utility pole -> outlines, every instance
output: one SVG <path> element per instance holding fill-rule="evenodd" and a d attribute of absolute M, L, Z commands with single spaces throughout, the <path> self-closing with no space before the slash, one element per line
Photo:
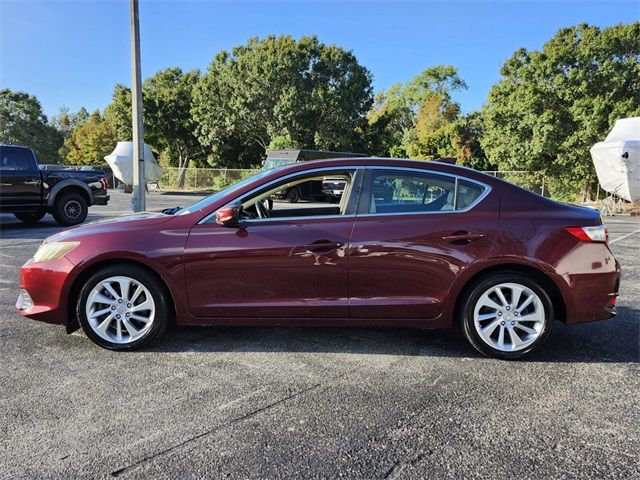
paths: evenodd
<path fill-rule="evenodd" d="M 133 178 L 132 207 L 134 212 L 144 211 L 146 207 L 145 202 L 145 183 L 144 150 L 143 111 L 141 70 L 140 51 L 139 17 L 138 0 L 130 0 L 131 34 L 132 100 L 132 121 L 133 143 Z"/>

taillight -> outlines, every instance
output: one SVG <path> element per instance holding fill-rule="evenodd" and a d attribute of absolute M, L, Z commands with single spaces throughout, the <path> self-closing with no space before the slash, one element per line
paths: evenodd
<path fill-rule="evenodd" d="M 603 225 L 597 225 L 599 226 L 576 227 L 566 227 L 565 230 L 575 237 L 584 242 L 600 242 L 605 243 L 608 239 L 608 233 L 606 227 Z"/>

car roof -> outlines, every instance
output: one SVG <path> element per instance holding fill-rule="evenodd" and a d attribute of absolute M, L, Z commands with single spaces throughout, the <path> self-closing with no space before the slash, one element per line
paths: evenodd
<path fill-rule="evenodd" d="M 409 168 L 424 169 L 452 175 L 462 176 L 479 180 L 485 182 L 495 178 L 491 176 L 470 168 L 436 161 L 407 159 L 376 157 L 355 157 L 352 158 L 326 159 L 302 162 L 288 165 L 273 169 L 273 177 L 281 176 L 282 174 L 300 172 L 317 168 L 330 167 L 346 167 L 350 166 L 359 167 L 372 167 L 379 166 L 388 167 Z"/>

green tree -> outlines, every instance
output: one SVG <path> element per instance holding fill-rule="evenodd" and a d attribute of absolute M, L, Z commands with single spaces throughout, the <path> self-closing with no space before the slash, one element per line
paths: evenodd
<path fill-rule="evenodd" d="M 580 194 L 587 197 L 596 180 L 589 152 L 591 146 L 604 138 L 617 119 L 640 114 L 640 21 L 602 29 L 584 24 L 562 29 L 538 51 L 517 50 L 501 69 L 501 80 L 493 86 L 483 109 L 484 131 L 481 143 L 489 158 L 502 169 L 539 171 L 544 174 L 553 195 L 570 200 Z"/>
<path fill-rule="evenodd" d="M 179 187 L 183 186 L 186 169 L 192 160 L 204 159 L 203 149 L 194 133 L 195 123 L 191 115 L 192 94 L 199 77 L 199 70 L 183 73 L 180 68 L 170 68 L 158 72 L 143 83 L 143 99 L 145 123 L 145 141 L 170 159 L 170 164 L 180 168 L 178 183 Z"/>
<path fill-rule="evenodd" d="M 452 145 L 456 151 L 455 157 L 458 159 L 458 164 L 479 170 L 498 170 L 497 165 L 491 162 L 487 157 L 481 145 L 480 140 L 483 134 L 483 121 L 481 113 L 476 111 L 461 117 L 452 125 L 453 133 Z"/>
<path fill-rule="evenodd" d="M 114 128 L 119 141 L 132 141 L 132 103 L 131 90 L 123 84 L 116 84 L 114 90 L 111 103 L 105 108 L 104 117 Z"/>
<path fill-rule="evenodd" d="M 36 97 L 23 92 L 16 92 L 3 88 L 0 92 L 0 143 L 23 145 L 33 149 L 40 163 L 59 163 L 58 149 L 62 146 L 63 138 L 61 133 L 48 123 L 47 117 L 43 113 L 41 105 Z"/>
<path fill-rule="evenodd" d="M 70 112 L 68 107 L 64 106 L 59 108 L 58 114 L 51 118 L 50 125 L 56 129 L 62 136 L 63 140 L 63 145 L 59 148 L 58 153 L 59 156 L 62 161 L 66 161 L 69 152 L 68 148 L 69 144 L 68 140 L 72 133 L 74 128 L 85 124 L 89 119 L 89 115 L 85 108 L 81 107 L 79 111 L 75 114 Z"/>
<path fill-rule="evenodd" d="M 71 164 L 76 165 L 99 165 L 105 163 L 104 157 L 112 152 L 118 140 L 117 134 L 114 127 L 110 122 L 105 120 L 97 109 L 85 123 L 75 126 L 66 141 L 64 146 L 67 152 L 66 161 Z"/>
<path fill-rule="evenodd" d="M 456 126 L 461 117 L 459 104 L 452 99 L 452 93 L 467 88 L 466 83 L 458 76 L 457 69 L 450 65 L 437 65 L 428 68 L 405 84 L 395 84 L 386 91 L 377 95 L 373 106 L 368 115 L 369 130 L 377 131 L 379 154 L 401 157 L 409 156 L 413 158 L 432 159 L 445 156 L 455 156 L 458 150 L 457 146 L 462 140 L 458 138 L 459 130 Z"/>
<path fill-rule="evenodd" d="M 195 89 L 193 115 L 197 123 L 196 132 L 201 143 L 211 152 L 210 161 L 214 165 L 239 167 L 257 165 L 274 140 L 279 145 L 284 138 L 289 143 L 309 148 L 352 149 L 372 100 L 371 76 L 367 69 L 359 65 L 353 53 L 334 46 L 320 43 L 316 37 L 302 37 L 298 42 L 290 36 L 270 36 L 262 40 L 253 37 L 248 43 L 217 54 Z"/>

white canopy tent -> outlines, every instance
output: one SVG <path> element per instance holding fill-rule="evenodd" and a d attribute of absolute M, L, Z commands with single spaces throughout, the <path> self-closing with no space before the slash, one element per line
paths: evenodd
<path fill-rule="evenodd" d="M 600 185 L 605 191 L 629 201 L 634 202 L 640 202 L 640 116 L 617 120 L 613 128 L 604 141 L 596 143 L 590 150 L 592 158 Z"/>
<path fill-rule="evenodd" d="M 114 150 L 111 154 L 104 157 L 114 173 L 114 176 L 126 184 L 133 185 L 133 142 L 118 142 Z M 144 147 L 145 175 L 145 181 L 158 181 L 162 174 L 162 169 L 157 162 L 149 146 L 145 143 Z"/>

